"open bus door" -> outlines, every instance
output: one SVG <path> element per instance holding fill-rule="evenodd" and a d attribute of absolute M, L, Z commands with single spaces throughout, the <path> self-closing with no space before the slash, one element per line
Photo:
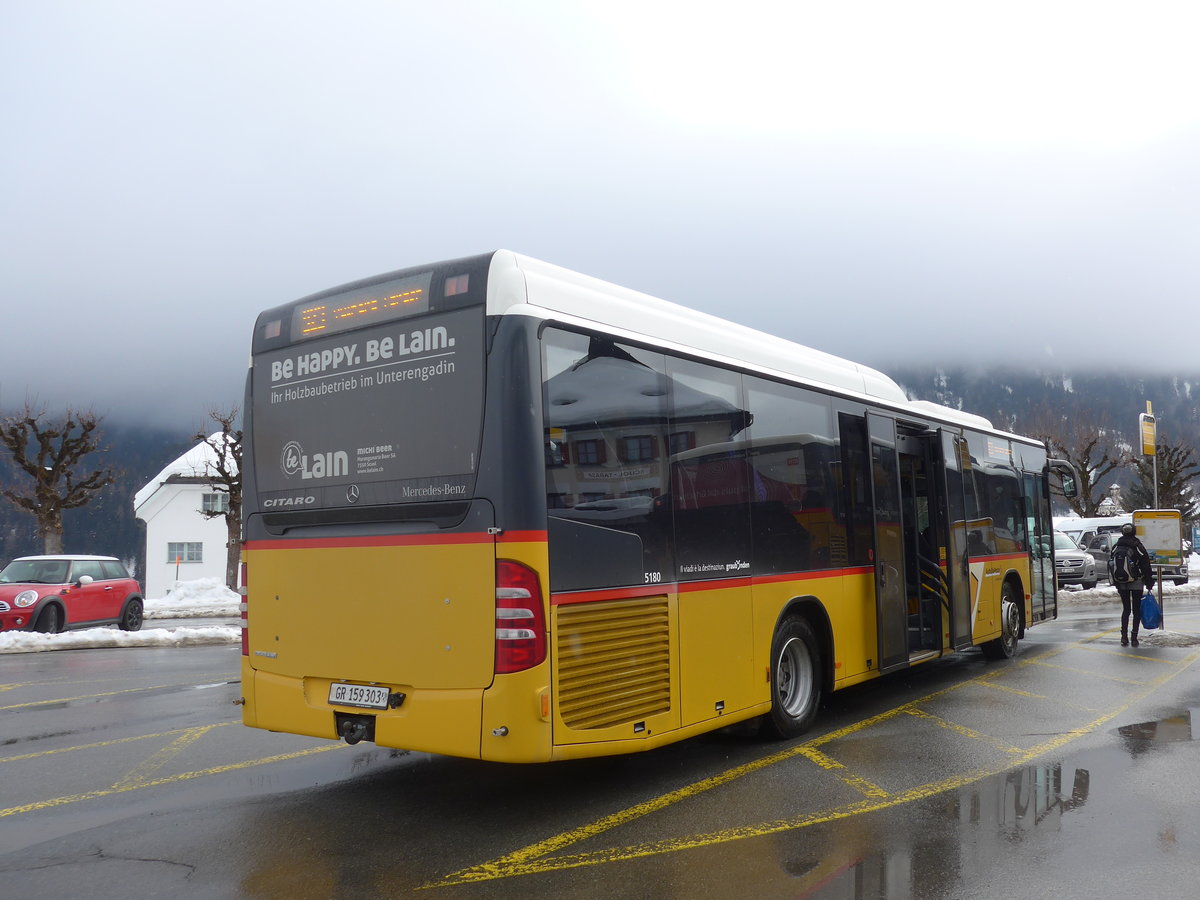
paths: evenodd
<path fill-rule="evenodd" d="M 968 527 L 963 479 L 970 467 L 970 455 L 965 437 L 944 429 L 939 429 L 941 453 L 942 490 L 946 499 L 945 505 L 946 519 L 941 530 L 946 549 L 947 580 L 950 594 L 950 638 L 952 649 L 959 650 L 972 646 L 971 583 L 969 572 Z"/>
<path fill-rule="evenodd" d="M 867 412 L 874 532 L 874 553 L 879 671 L 885 672 L 907 666 L 909 658 L 908 633 L 908 614 L 899 467 L 895 421 L 891 418 Z"/>
<path fill-rule="evenodd" d="M 1078 496 L 1078 475 L 1071 463 L 1065 460 L 1048 458 L 1042 472 L 1036 474 L 1027 472 L 1024 476 L 1029 540 L 1031 555 L 1031 623 L 1057 618 L 1057 580 L 1054 553 L 1054 533 L 1051 506 L 1051 485 L 1053 476 L 1058 478 L 1062 495 L 1068 499 Z"/>

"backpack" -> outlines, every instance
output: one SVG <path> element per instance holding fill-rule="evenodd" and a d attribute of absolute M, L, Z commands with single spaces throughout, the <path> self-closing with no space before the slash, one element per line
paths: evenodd
<path fill-rule="evenodd" d="M 1118 584 L 1127 584 L 1140 579 L 1139 566 L 1133 548 L 1127 545 L 1117 544 L 1112 550 L 1110 559 L 1113 581 Z"/>

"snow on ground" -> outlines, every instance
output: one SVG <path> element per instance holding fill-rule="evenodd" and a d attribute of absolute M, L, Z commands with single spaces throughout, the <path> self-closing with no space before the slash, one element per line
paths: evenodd
<path fill-rule="evenodd" d="M 147 628 L 137 632 L 123 632 L 112 625 L 51 635 L 26 632 L 6 632 L 0 636 L 0 653 L 18 653 L 91 648 L 147 647 L 172 647 L 230 643 L 240 640 L 240 628 L 233 626 L 215 626 Z"/>
<path fill-rule="evenodd" d="M 237 620 L 239 613 L 240 597 L 226 587 L 221 579 L 212 578 L 175 583 L 165 598 L 145 600 L 146 621 L 139 632 L 125 632 L 112 625 L 54 634 L 43 634 L 27 632 L 6 632 L 0 635 L 0 653 L 16 653 L 89 648 L 149 647 L 171 647 L 229 643 L 240 641 L 240 627 L 236 625 L 210 625 L 182 627 L 156 625 L 155 620 L 201 618 L 219 618 Z"/>
<path fill-rule="evenodd" d="M 1101 582 L 1096 588 L 1085 590 L 1075 585 L 1063 585 L 1058 592 L 1059 606 L 1068 606 L 1072 604 L 1103 603 L 1110 600 L 1120 610 L 1120 599 L 1116 588 L 1107 582 Z M 1177 585 L 1169 581 L 1163 583 L 1162 592 L 1164 603 L 1168 603 L 1172 595 L 1193 596 L 1200 592 L 1200 555 L 1193 553 L 1189 558 L 1188 562 L 1191 579 L 1188 583 Z"/>

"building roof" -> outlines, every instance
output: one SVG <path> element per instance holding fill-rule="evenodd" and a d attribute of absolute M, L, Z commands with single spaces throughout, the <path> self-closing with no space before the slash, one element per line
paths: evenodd
<path fill-rule="evenodd" d="M 222 439 L 222 432 L 216 432 L 205 441 L 200 442 L 170 463 L 136 493 L 134 499 L 135 514 L 163 485 L 171 483 L 211 483 L 215 475 L 213 470 L 216 460 L 216 453 L 209 442 Z"/>

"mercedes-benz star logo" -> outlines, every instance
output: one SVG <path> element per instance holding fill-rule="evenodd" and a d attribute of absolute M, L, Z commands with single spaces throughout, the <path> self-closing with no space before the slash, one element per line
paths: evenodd
<path fill-rule="evenodd" d="M 360 488 L 356 485 L 350 485 L 346 491 L 346 499 L 348 503 L 353 504 L 359 500 L 360 496 Z"/>

